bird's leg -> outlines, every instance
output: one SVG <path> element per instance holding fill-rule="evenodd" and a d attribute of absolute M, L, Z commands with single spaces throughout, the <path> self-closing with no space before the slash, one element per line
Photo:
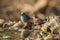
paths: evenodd
<path fill-rule="evenodd" d="M 23 26 L 24 24 L 23 28 L 25 28 L 26 27 L 28 23 L 27 22 L 23 22 Z"/>

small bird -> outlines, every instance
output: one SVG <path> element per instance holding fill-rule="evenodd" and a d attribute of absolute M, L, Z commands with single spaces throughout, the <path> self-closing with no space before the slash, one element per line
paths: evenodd
<path fill-rule="evenodd" d="M 26 13 L 22 12 L 24 13 L 21 13 L 20 19 L 22 19 L 20 20 L 26 22 L 29 21 L 30 17 L 27 15 L 26 14 Z"/>
<path fill-rule="evenodd" d="M 20 17 L 21 21 L 24 26 L 22 27 L 24 28 L 28 25 L 30 18 L 26 13 L 22 12 Z"/>

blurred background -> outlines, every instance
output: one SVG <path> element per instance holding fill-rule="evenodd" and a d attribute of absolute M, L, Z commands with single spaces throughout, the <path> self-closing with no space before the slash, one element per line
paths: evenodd
<path fill-rule="evenodd" d="M 0 0 L 0 18 L 7 20 L 13 20 L 11 21 L 15 20 L 19 20 L 20 15 L 21 11 L 21 8 L 22 10 L 25 4 L 33 5 L 38 1 L 36 0 Z M 41 9 L 37 11 L 39 12 L 36 13 L 38 17 L 43 18 L 45 18 L 47 16 L 54 15 L 58 15 L 59 17 L 60 13 L 60 0 L 49 0 L 46 6 L 47 7 L 45 7 Z M 28 12 L 28 14 L 29 14 L 29 13 Z"/>

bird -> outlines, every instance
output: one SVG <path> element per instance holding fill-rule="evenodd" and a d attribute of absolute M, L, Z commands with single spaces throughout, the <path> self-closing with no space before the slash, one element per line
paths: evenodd
<path fill-rule="evenodd" d="M 30 18 L 26 13 L 22 12 L 20 17 L 21 21 L 26 22 L 28 22 Z"/>

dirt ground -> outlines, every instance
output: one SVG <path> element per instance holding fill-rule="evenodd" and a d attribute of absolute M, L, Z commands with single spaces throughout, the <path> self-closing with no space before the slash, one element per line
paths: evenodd
<path fill-rule="evenodd" d="M 60 28 L 60 22 L 59 24 L 60 20 L 60 0 L 48 0 L 45 6 L 41 8 L 40 7 L 43 5 L 38 6 L 39 4 L 37 6 L 35 4 L 40 0 L 0 0 L 0 40 L 60 40 L 60 30 L 59 32 Z M 32 20 L 28 20 L 33 23 L 25 23 L 24 21 L 22 24 L 20 17 L 22 12 L 23 12 L 29 16 L 30 17 L 34 14 L 40 19 L 44 20 L 45 23 L 42 23 L 42 21 L 38 22 L 40 23 L 39 26 L 37 22 L 35 27 L 35 25 L 34 25 Z M 46 16 L 48 20 L 48 21 L 45 22 Z M 37 8 L 39 9 L 32 9 L 36 6 L 36 8 Z M 25 27 L 26 25 L 26 28 L 21 28 L 24 27 Z M 41 5 L 43 3 L 42 1 Z M 28 9 L 29 7 L 30 9 L 31 10 Z M 29 25 L 31 24 L 32 26 Z M 31 29 L 29 28 L 32 27 Z"/>

